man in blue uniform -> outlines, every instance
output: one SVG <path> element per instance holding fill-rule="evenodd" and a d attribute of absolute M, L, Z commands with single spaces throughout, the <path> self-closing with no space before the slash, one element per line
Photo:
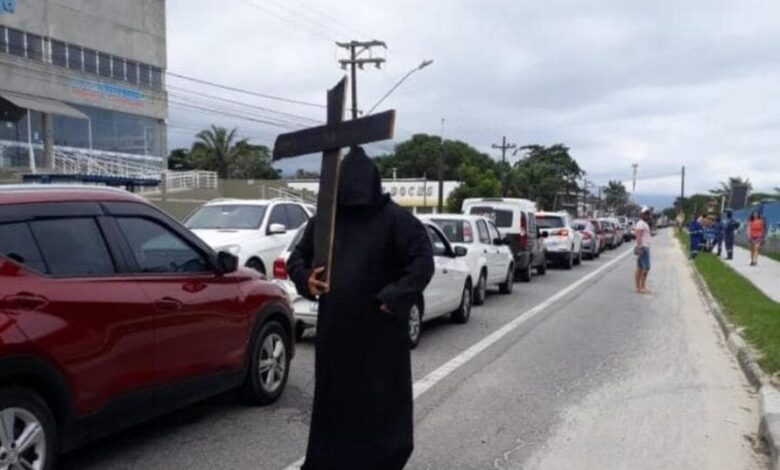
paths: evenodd
<path fill-rule="evenodd" d="M 735 235 L 736 230 L 739 228 L 740 224 L 739 222 L 733 219 L 733 214 L 731 210 L 726 210 L 726 220 L 724 221 L 723 228 L 724 238 L 726 250 L 726 260 L 733 260 L 733 251 Z"/>
<path fill-rule="evenodd" d="M 698 254 L 702 240 L 704 228 L 699 219 L 701 218 L 695 214 L 688 228 L 689 233 L 690 245 L 690 258 L 695 259 Z"/>

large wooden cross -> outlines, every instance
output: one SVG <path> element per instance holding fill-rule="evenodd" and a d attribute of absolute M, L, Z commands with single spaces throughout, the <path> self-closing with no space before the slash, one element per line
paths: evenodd
<path fill-rule="evenodd" d="M 326 267 L 320 280 L 330 282 L 331 263 L 337 202 L 341 149 L 393 138 L 395 115 L 395 111 L 389 111 L 349 121 L 343 121 L 345 102 L 346 77 L 327 93 L 327 121 L 326 125 L 280 135 L 276 139 L 273 154 L 274 161 L 323 151 L 320 176 L 320 184 L 318 194 L 313 267 Z"/>

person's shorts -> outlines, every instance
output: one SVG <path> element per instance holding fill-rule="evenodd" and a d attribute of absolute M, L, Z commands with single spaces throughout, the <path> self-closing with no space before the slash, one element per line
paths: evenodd
<path fill-rule="evenodd" d="M 751 246 L 760 246 L 764 243 L 764 239 L 760 237 L 750 237 L 749 242 Z"/>
<path fill-rule="evenodd" d="M 645 271 L 650 271 L 650 247 L 641 247 L 640 252 L 637 258 L 637 265 L 638 269 Z"/>

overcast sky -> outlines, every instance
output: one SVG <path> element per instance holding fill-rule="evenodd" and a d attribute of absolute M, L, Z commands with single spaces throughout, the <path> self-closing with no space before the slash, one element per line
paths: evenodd
<path fill-rule="evenodd" d="M 398 109 L 397 142 L 419 132 L 439 134 L 442 118 L 446 119 L 444 133 L 498 157 L 490 147 L 504 136 L 517 145 L 565 143 L 593 182 L 604 185 L 608 179 L 630 180 L 631 163 L 639 163 L 638 195 L 678 195 L 680 166 L 688 167 L 687 191 L 705 191 L 731 176 L 749 177 L 758 191 L 780 186 L 780 51 L 780 4 L 775 0 L 568 0 L 481 1 L 343 0 L 168 0 L 168 61 L 169 71 L 296 100 L 324 104 L 326 91 L 344 74 L 336 63 L 341 54 L 333 41 L 379 39 L 388 43 L 386 68 L 361 71 L 358 78 L 359 106 L 366 110 L 403 75 L 426 58 L 436 62 L 413 76 L 381 106 Z M 188 146 L 195 130 L 211 122 L 236 127 L 255 142 L 269 144 L 284 128 L 189 110 L 171 105 L 171 146 Z M 183 90 L 193 90 L 296 115 L 288 120 L 305 126 L 300 117 L 324 121 L 324 108 L 243 96 L 171 78 L 168 82 L 172 101 L 193 101 Z M 248 113 L 237 105 L 222 102 L 221 111 Z M 313 163 L 289 163 L 286 170 Z M 250 110 L 256 116 L 267 112 Z"/>

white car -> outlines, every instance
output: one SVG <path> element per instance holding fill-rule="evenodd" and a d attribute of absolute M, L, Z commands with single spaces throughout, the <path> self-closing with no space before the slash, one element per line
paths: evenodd
<path fill-rule="evenodd" d="M 562 212 L 538 212 L 536 215 L 537 227 L 548 236 L 544 239 L 547 261 L 560 264 L 566 269 L 571 269 L 573 265 L 577 265 L 581 264 L 582 258 L 582 237 L 578 231 L 573 228 L 572 221 L 568 213 Z"/>
<path fill-rule="evenodd" d="M 489 287 L 498 287 L 501 293 L 509 294 L 513 291 L 514 265 L 512 252 L 493 222 L 485 217 L 477 216 L 453 214 L 420 216 L 422 220 L 436 224 L 454 246 L 461 246 L 469 250 L 464 259 L 470 270 L 471 278 L 477 280 L 474 285 L 473 304 L 478 305 L 483 304 Z"/>
<path fill-rule="evenodd" d="M 420 338 L 422 323 L 449 314 L 455 323 L 467 323 L 470 319 L 472 303 L 472 280 L 469 268 L 463 260 L 468 250 L 462 247 L 452 246 L 436 224 L 425 222 L 434 252 L 435 272 L 421 299 L 409 310 L 409 338 L 411 348 L 417 347 Z M 288 293 L 296 322 L 296 339 L 300 340 L 307 328 L 316 327 L 318 306 L 316 302 L 304 298 L 297 293 L 295 286 L 288 276 L 286 262 L 294 248 L 302 237 L 304 231 L 302 227 L 288 246 L 273 264 L 273 280 Z"/>
<path fill-rule="evenodd" d="M 268 273 L 274 261 L 290 242 L 296 230 L 307 222 L 312 214 L 306 205 L 296 202 L 284 200 L 255 200 L 221 199 L 208 202 L 190 215 L 184 224 L 216 251 L 227 251 L 239 258 L 239 265 L 254 269 L 264 275 Z"/>

